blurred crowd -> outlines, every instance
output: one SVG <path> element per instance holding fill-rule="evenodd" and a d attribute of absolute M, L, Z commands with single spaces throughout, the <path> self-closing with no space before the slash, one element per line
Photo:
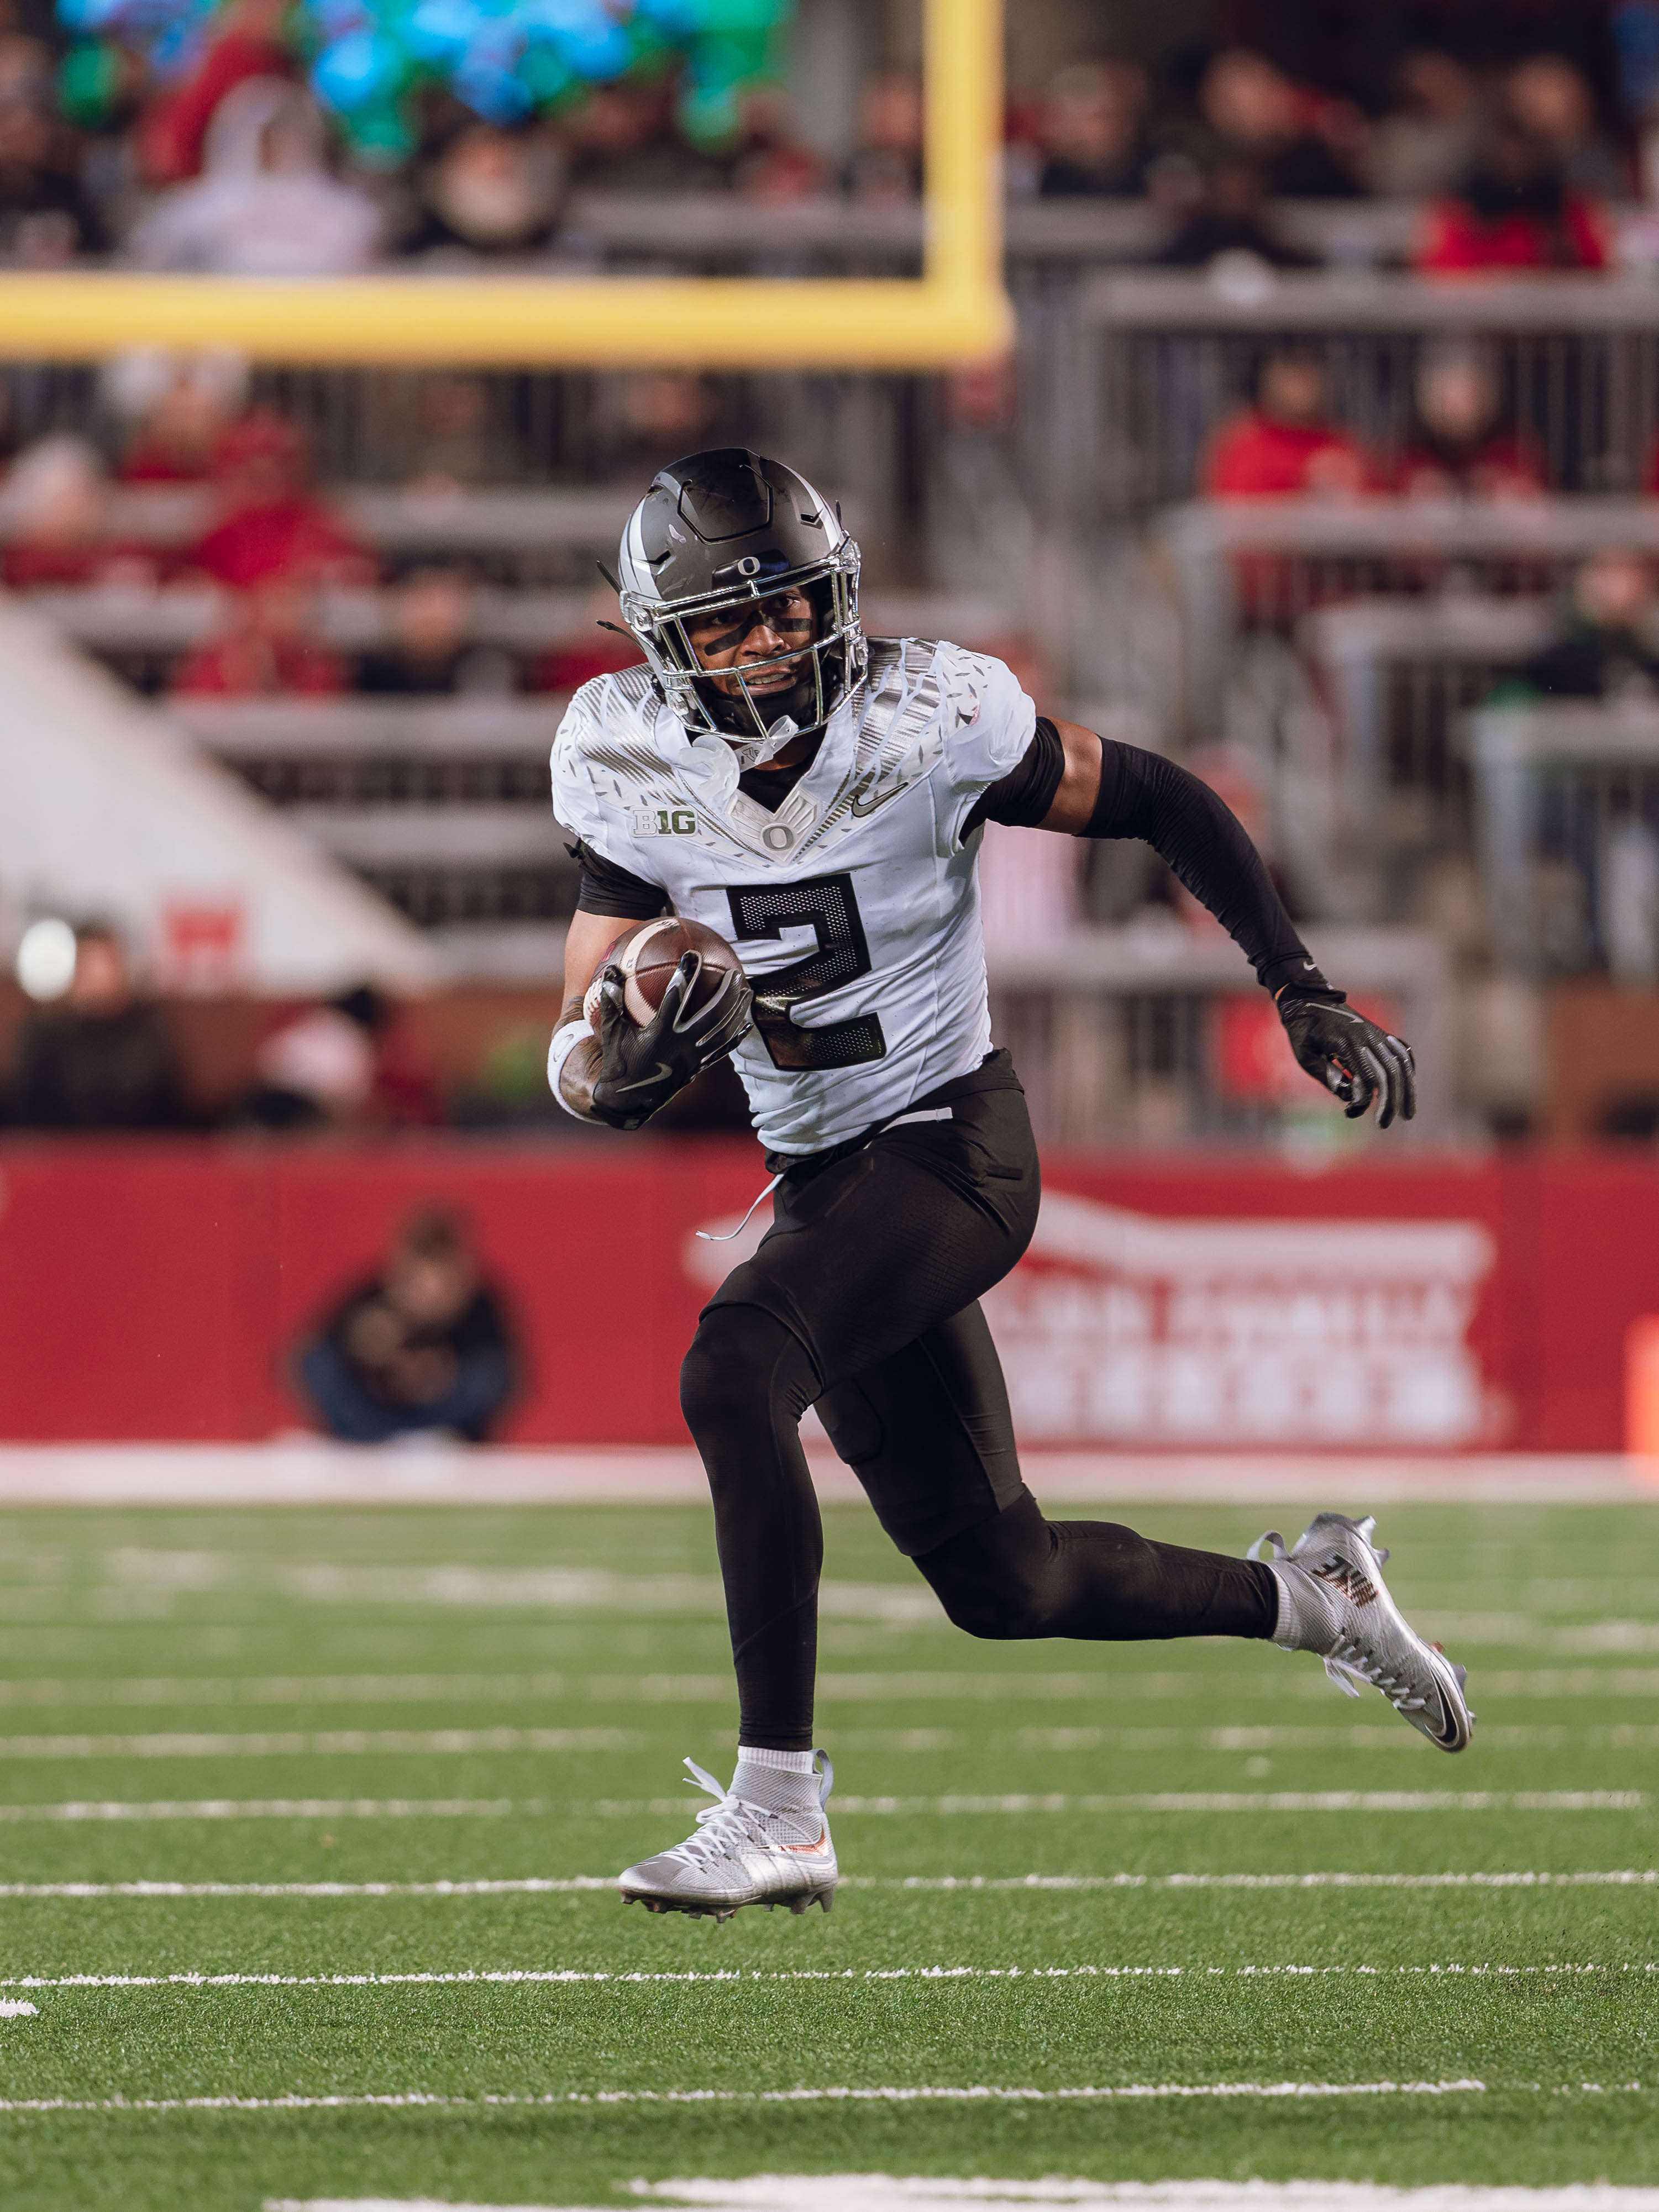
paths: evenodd
<path fill-rule="evenodd" d="M 827 152 L 797 100 L 779 86 L 751 88 L 735 137 L 717 153 L 690 144 L 678 130 L 672 77 L 597 83 L 556 116 L 507 126 L 476 116 L 448 91 L 428 95 L 415 153 L 392 165 L 358 158 L 304 84 L 277 0 L 228 0 L 185 75 L 157 81 L 137 50 L 94 88 L 13 0 L 0 4 L 0 260 L 33 267 L 106 256 L 143 268 L 233 272 L 356 271 L 392 258 L 447 266 L 577 257 L 586 249 L 572 208 L 579 193 L 727 194 L 761 204 L 838 196 L 867 208 L 912 203 L 922 188 L 923 113 L 920 80 L 902 70 L 878 70 L 863 82 L 850 151 Z M 1079 56 L 1039 88 L 1016 88 L 1006 106 L 1008 191 L 1016 199 L 1146 199 L 1166 214 L 1171 234 L 1156 258 L 1184 267 L 1241 251 L 1291 265 L 1303 256 L 1273 230 L 1271 202 L 1387 198 L 1420 204 L 1411 258 L 1424 270 L 1594 268 L 1659 252 L 1640 208 L 1653 185 L 1654 73 L 1643 57 L 1659 46 L 1659 18 L 1644 0 L 1628 0 L 1594 73 L 1577 54 L 1515 46 L 1502 61 L 1430 42 L 1409 47 L 1364 92 L 1296 78 L 1264 53 L 1242 45 L 1188 56 L 1155 77 L 1139 62 L 1108 53 Z"/>
<path fill-rule="evenodd" d="M 473 637 L 477 580 L 464 562 L 388 562 L 315 484 L 306 432 L 272 405 L 249 403 L 247 364 L 232 353 L 177 356 L 154 349 L 122 357 L 102 381 L 104 440 L 58 432 L 28 443 L 0 466 L 0 585 L 18 594 L 97 588 L 132 598 L 160 593 L 214 594 L 221 611 L 210 635 L 162 667 L 162 690 L 227 696 L 438 694 L 492 696 L 562 690 L 635 656 L 593 624 L 583 625 L 580 642 L 519 653 Z M 452 495 L 489 462 L 475 434 L 478 388 L 466 379 L 436 380 L 424 397 L 432 431 L 419 441 L 427 462 L 414 487 Z M 318 611 L 329 592 L 384 592 L 386 635 L 374 650 L 349 653 L 331 647 L 319 633 Z M 127 488 L 186 495 L 188 526 L 181 536 L 146 526 L 118 496 Z"/>
<path fill-rule="evenodd" d="M 542 993 L 483 992 L 422 1000 L 398 999 L 366 981 L 328 997 L 307 1000 L 163 999 L 118 923 L 93 915 L 72 927 L 54 920 L 39 927 L 64 937 L 62 970 L 42 982 L 30 975 L 27 950 L 17 961 L 28 994 L 0 989 L 0 1127 L 78 1136 L 216 1132 L 252 1141 L 358 1139 L 453 1127 L 476 1130 L 551 1129 L 568 1138 L 575 1127 L 551 1100 L 545 1082 L 546 1042 L 557 990 L 550 981 Z M 697 1080 L 664 1113 L 663 1126 L 683 1131 L 748 1127 L 735 1077 L 724 1066 Z"/>

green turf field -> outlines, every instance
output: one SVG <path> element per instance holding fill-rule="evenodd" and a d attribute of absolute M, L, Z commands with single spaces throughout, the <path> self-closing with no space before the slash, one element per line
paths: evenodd
<path fill-rule="evenodd" d="M 257 2207 L 267 2197 L 415 2196 L 521 2204 L 623 2203 L 630 2178 L 781 2172 L 1659 2182 L 1659 1884 L 1638 1878 L 1659 1863 L 1659 1514 L 1651 1508 L 1395 1508 L 1382 1519 L 1401 1602 L 1470 1666 L 1476 1745 L 1456 1761 L 1438 1755 L 1375 1698 L 1344 1701 L 1311 1660 L 1245 1644 L 977 1645 L 950 1627 L 861 1509 L 829 1513 L 821 1735 L 836 1759 L 836 1835 L 846 1880 L 832 1917 L 744 1912 L 729 1925 L 656 1919 L 581 1884 L 683 1835 L 699 1797 L 677 1783 L 682 1753 L 728 1773 L 734 1716 L 708 1514 L 686 1506 L 534 1510 L 15 1513 L 0 1517 L 0 2196 L 7 2209 Z M 1271 1517 L 1294 1536 L 1305 1513 L 1158 1505 L 1110 1510 L 1154 1535 L 1239 1550 Z M 244 1893 L 127 1895 L 114 1885 L 225 1885 Z"/>

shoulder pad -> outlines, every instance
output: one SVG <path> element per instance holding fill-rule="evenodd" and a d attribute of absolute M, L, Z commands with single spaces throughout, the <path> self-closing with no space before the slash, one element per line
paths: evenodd
<path fill-rule="evenodd" d="M 654 753 L 654 724 L 663 702 L 650 668 L 641 666 L 591 678 L 574 691 L 560 726 L 555 750 L 592 763 L 623 769 L 638 763 L 643 752 Z"/>

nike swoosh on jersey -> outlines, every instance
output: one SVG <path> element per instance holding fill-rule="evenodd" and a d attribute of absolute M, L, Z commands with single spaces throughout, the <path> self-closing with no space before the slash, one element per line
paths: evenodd
<path fill-rule="evenodd" d="M 904 782 L 871 799 L 866 799 L 862 792 L 855 793 L 849 800 L 849 810 L 854 816 L 862 817 L 869 816 L 910 787 L 908 782 Z"/>

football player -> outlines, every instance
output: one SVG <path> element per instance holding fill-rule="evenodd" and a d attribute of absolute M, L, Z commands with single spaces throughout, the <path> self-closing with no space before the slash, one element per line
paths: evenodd
<path fill-rule="evenodd" d="M 738 1763 L 729 1790 L 693 1767 L 713 1798 L 690 1838 L 623 1874 L 621 1893 L 654 1909 L 725 1917 L 748 1903 L 830 1905 L 838 1872 L 825 1811 L 831 1767 L 812 1741 L 820 1519 L 797 1427 L 809 1405 L 953 1623 L 981 1638 L 1129 1639 L 1228 1634 L 1316 1652 L 1341 1687 L 1374 1685 L 1431 1742 L 1455 1753 L 1470 1740 L 1463 1672 L 1412 1631 L 1388 1594 L 1370 1522 L 1322 1513 L 1292 1548 L 1271 1532 L 1243 1559 L 1153 1542 L 1113 1523 L 1048 1522 L 1021 1479 L 1004 1380 L 978 1300 L 1026 1251 L 1038 1212 L 1038 1159 L 1011 1055 L 992 1046 L 975 866 L 989 820 L 1079 836 L 1146 839 L 1231 933 L 1273 996 L 1299 1063 L 1358 1116 L 1375 1105 L 1382 1127 L 1414 1111 L 1411 1051 L 1347 1006 L 1307 953 L 1240 823 L 1204 783 L 1164 758 L 1039 714 L 1005 664 L 947 642 L 864 637 L 858 616 L 859 552 L 832 508 L 793 470 L 744 449 L 700 453 L 657 474 L 621 544 L 621 607 L 645 662 L 577 690 L 552 750 L 554 806 L 577 836 L 583 880 L 567 947 L 567 1007 L 550 1053 L 550 1082 L 573 1115 L 632 1130 L 706 1067 L 732 1054 L 776 1182 L 773 1226 L 706 1305 L 681 1372 L 682 1405 L 710 1480 L 739 1697 Z M 647 1026 L 625 1013 L 620 969 L 599 975 L 597 1036 L 581 1006 L 607 947 L 626 927 L 672 911 L 728 936 L 744 964 L 693 1011 L 696 956 L 683 961 Z"/>

